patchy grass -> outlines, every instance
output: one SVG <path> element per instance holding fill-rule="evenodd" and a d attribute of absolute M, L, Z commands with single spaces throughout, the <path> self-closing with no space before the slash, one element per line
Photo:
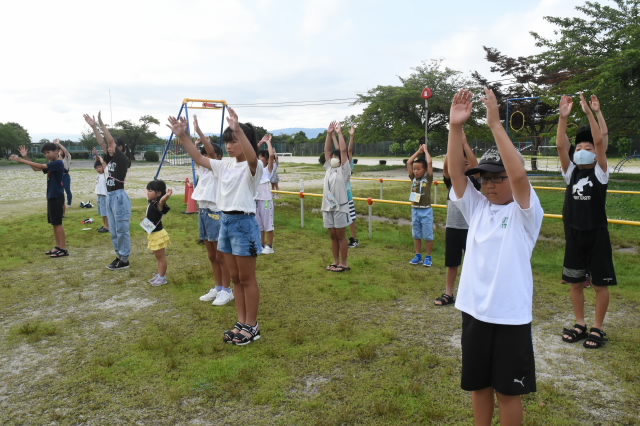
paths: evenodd
<path fill-rule="evenodd" d="M 258 276 L 262 291 L 260 317 L 264 338 L 246 348 L 223 344 L 221 333 L 236 321 L 233 306 L 215 307 L 197 300 L 212 284 L 204 247 L 197 244 L 197 217 L 178 213 L 185 207 L 177 195 L 169 204 L 174 208 L 165 221 L 173 242 L 169 250 L 169 285 L 157 289 L 145 283 L 156 269 L 152 254 L 146 251 L 146 236 L 136 223 L 144 216 L 145 201 L 134 200 L 132 268 L 112 273 L 103 267 L 113 259 L 110 236 L 82 229 L 83 210 L 71 210 L 66 225 L 71 253 L 69 258 L 50 259 L 41 254 L 51 246 L 51 230 L 38 210 L 0 219 L 0 269 L 0 422 L 11 424 L 102 424 L 125 423 L 156 424 L 470 424 L 472 416 L 469 395 L 459 389 L 460 359 L 460 315 L 453 307 L 433 307 L 433 300 L 445 287 L 443 209 L 436 209 L 437 226 L 433 269 L 409 266 L 413 245 L 409 226 L 375 221 L 373 238 L 368 240 L 366 216 L 359 219 L 361 247 L 350 252 L 351 272 L 338 274 L 323 271 L 330 260 L 330 244 L 318 213 L 319 199 L 305 198 L 305 229 L 300 229 L 299 198 L 287 195 L 277 201 L 275 254 L 258 258 Z M 637 253 L 616 250 L 614 254 L 620 286 L 613 288 L 607 328 L 611 341 L 603 350 L 593 351 L 560 342 L 559 331 L 573 321 L 566 286 L 559 284 L 564 241 L 559 220 L 546 219 L 532 262 L 535 276 L 534 331 L 539 391 L 524 398 L 527 424 L 632 424 L 637 422 L 640 368 L 640 292 Z M 638 229 L 611 225 L 614 246 L 640 246 Z M 638 202 L 632 195 L 619 201 L 611 195 L 609 212 L 631 219 Z M 408 207 L 375 204 L 375 215 L 400 219 L 409 217 Z M 408 193 L 407 184 L 385 184 L 385 198 L 404 200 Z M 354 183 L 355 196 L 377 196 L 378 183 Z M 556 213 L 558 193 L 538 191 L 546 211 Z M 593 291 L 587 291 L 587 316 L 593 318 Z M 358 203 L 359 212 L 366 213 L 366 204 Z"/>

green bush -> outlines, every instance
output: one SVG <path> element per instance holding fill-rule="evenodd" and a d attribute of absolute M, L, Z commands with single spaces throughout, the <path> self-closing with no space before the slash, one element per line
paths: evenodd
<path fill-rule="evenodd" d="M 401 152 L 402 148 L 400 144 L 401 143 L 395 142 L 389 146 L 389 151 L 393 154 L 395 155 Z"/>
<path fill-rule="evenodd" d="M 158 162 L 159 160 L 159 156 L 157 152 L 155 151 L 150 151 L 152 150 L 148 151 L 145 151 L 144 156 L 144 160 L 148 162 Z"/>
<path fill-rule="evenodd" d="M 325 165 L 324 164 L 326 160 L 325 159 L 325 153 L 323 153 L 325 152 L 321 153 L 318 160 L 321 165 Z"/>
<path fill-rule="evenodd" d="M 409 140 L 404 143 L 404 152 L 410 154 L 414 153 L 418 150 L 419 144 L 420 146 L 419 141 L 415 140 Z"/>

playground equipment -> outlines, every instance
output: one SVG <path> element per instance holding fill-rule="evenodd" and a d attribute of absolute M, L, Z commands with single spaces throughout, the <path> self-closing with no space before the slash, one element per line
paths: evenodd
<path fill-rule="evenodd" d="M 194 184 L 197 185 L 197 177 L 195 171 L 195 164 L 186 152 L 179 141 L 174 141 L 174 134 L 172 132 L 166 145 L 158 168 L 154 178 L 157 179 L 164 164 L 173 165 L 191 165 L 193 180 Z M 184 116 L 189 124 L 189 109 L 197 109 L 222 110 L 220 126 L 220 132 L 219 136 L 221 142 L 224 125 L 224 119 L 226 110 L 228 103 L 224 100 L 195 99 L 189 98 L 184 98 L 177 116 L 178 120 Z M 190 133 L 190 125 L 188 128 Z"/>
<path fill-rule="evenodd" d="M 428 99 L 430 99 L 433 95 L 431 88 L 425 87 L 422 92 L 421 95 L 425 102 L 425 121 L 424 119 L 425 125 L 425 145 L 429 146 L 428 145 L 428 138 L 427 140 L 428 128 L 429 114 Z"/>
<path fill-rule="evenodd" d="M 640 159 L 640 154 L 635 153 L 631 155 L 630 155 L 618 162 L 614 168 L 613 173 L 617 173 L 621 172 L 624 165 L 626 163 L 632 160 L 636 159 Z"/>

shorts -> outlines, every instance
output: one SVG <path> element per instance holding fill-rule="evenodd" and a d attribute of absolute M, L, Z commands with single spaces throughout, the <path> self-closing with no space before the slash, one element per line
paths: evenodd
<path fill-rule="evenodd" d="M 274 231 L 274 204 L 272 200 L 256 200 L 257 205 L 256 212 L 256 218 L 260 231 L 263 232 Z"/>
<path fill-rule="evenodd" d="M 279 183 L 279 177 L 277 171 L 273 173 L 271 177 L 270 182 L 275 184 Z"/>
<path fill-rule="evenodd" d="M 226 253 L 230 253 L 237 256 L 256 256 L 261 253 L 262 249 L 261 234 L 254 214 L 227 214 L 223 213 L 221 217 L 221 224 L 218 242 L 218 251 Z"/>
<path fill-rule="evenodd" d="M 566 242 L 562 276 L 563 281 L 572 284 L 587 281 L 587 273 L 591 278 L 591 283 L 595 286 L 609 286 L 617 284 L 612 255 L 612 249 L 608 229 L 604 227 L 595 229 L 591 231 L 581 231 L 565 226 L 565 238 Z"/>
<path fill-rule="evenodd" d="M 351 198 L 348 202 L 349 210 L 349 215 L 351 222 L 355 222 L 357 218 L 357 215 L 355 207 L 355 203 Z"/>
<path fill-rule="evenodd" d="M 433 208 L 418 208 L 412 207 L 412 235 L 415 240 L 424 240 L 431 241 L 434 239 L 433 226 Z"/>
<path fill-rule="evenodd" d="M 466 242 L 468 231 L 468 229 L 448 228 L 445 229 L 445 267 L 456 267 L 461 266 L 463 255 L 466 249 Z"/>
<path fill-rule="evenodd" d="M 62 225 L 63 218 L 64 214 L 64 205 L 65 199 L 63 195 L 62 197 L 51 199 L 47 199 L 47 211 L 48 223 L 54 226 Z"/>
<path fill-rule="evenodd" d="M 532 342 L 531 323 L 520 325 L 508 325 L 487 323 L 476 319 L 467 313 L 462 312 L 462 369 L 461 388 L 468 391 L 475 391 L 490 387 L 505 395 L 521 395 L 536 391 L 535 363 Z"/>
<path fill-rule="evenodd" d="M 351 224 L 351 221 L 348 213 L 337 211 L 323 211 L 323 222 L 324 228 L 330 229 L 331 228 L 335 228 L 340 229 L 345 228 Z"/>
<path fill-rule="evenodd" d="M 97 199 L 98 203 L 97 207 L 98 209 L 98 215 L 103 216 L 107 216 L 107 196 L 105 195 L 97 195 Z"/>
<path fill-rule="evenodd" d="M 218 211 L 213 211 L 207 208 L 199 208 L 199 230 L 200 234 L 199 237 L 201 241 L 217 242 L 219 238 L 222 212 Z"/>
<path fill-rule="evenodd" d="M 153 251 L 157 251 L 168 247 L 170 243 L 169 235 L 165 229 L 155 232 L 153 232 L 147 235 L 148 241 L 147 248 Z"/>

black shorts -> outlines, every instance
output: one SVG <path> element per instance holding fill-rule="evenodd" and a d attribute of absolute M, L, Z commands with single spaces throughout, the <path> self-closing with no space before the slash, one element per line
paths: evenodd
<path fill-rule="evenodd" d="M 64 212 L 64 200 L 65 202 L 64 196 L 59 198 L 49 199 L 47 201 L 47 207 L 48 223 L 55 226 L 62 225 L 63 216 Z"/>
<path fill-rule="evenodd" d="M 466 249 L 466 242 L 468 231 L 467 229 L 447 228 L 445 230 L 445 267 L 456 267 L 461 266 L 463 254 Z"/>
<path fill-rule="evenodd" d="M 590 277 L 592 284 L 596 286 L 609 286 L 617 284 L 612 255 L 612 249 L 608 229 L 604 227 L 589 231 L 581 231 L 565 226 L 565 253 L 563 265 L 562 280 L 568 283 L 580 283 L 587 280 L 587 273 Z"/>
<path fill-rule="evenodd" d="M 476 319 L 470 315 L 462 312 L 462 373 L 461 388 L 468 391 L 475 391 L 490 387 L 505 395 L 521 395 L 536 391 L 535 365 L 531 329 L 531 323 L 520 325 L 507 325 L 487 323 Z"/>

